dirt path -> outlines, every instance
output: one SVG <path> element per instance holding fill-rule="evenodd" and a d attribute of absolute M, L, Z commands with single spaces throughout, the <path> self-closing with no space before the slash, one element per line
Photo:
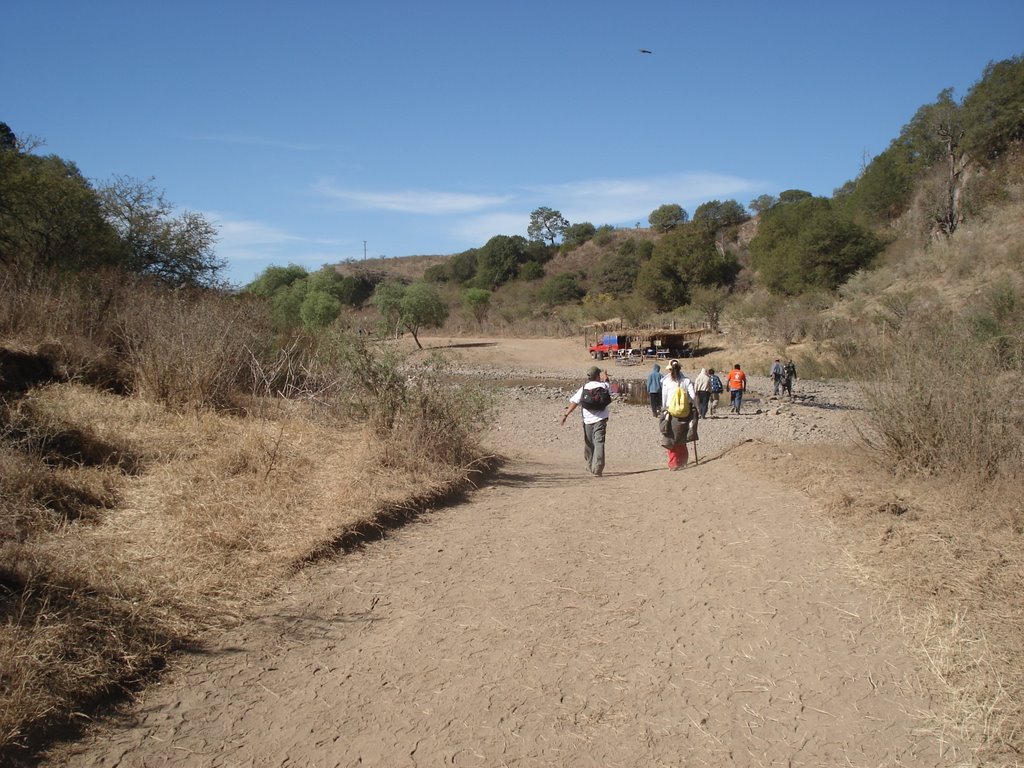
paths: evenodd
<path fill-rule="evenodd" d="M 521 410 L 509 408 L 496 437 L 515 459 L 466 503 L 432 513 L 380 541 L 304 573 L 254 621 L 219 640 L 142 699 L 128 724 L 96 737 L 66 764 L 74 766 L 938 766 L 955 764 L 950 753 L 916 718 L 931 708 L 915 666 L 872 601 L 842 568 L 828 530 L 804 497 L 744 469 L 761 454 L 749 446 L 716 445 L 710 433 L 702 462 L 680 473 L 667 472 L 657 445 L 624 452 L 630 434 L 649 434 L 653 419 L 639 407 L 617 407 L 609 429 L 610 453 L 605 478 L 584 473 L 577 427 L 556 428 L 559 400 L 524 418 Z"/>

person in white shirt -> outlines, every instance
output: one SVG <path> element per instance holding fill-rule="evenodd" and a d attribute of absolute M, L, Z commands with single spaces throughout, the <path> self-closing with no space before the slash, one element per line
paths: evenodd
<path fill-rule="evenodd" d="M 610 413 L 611 391 L 606 372 L 593 365 L 587 372 L 587 380 L 570 399 L 569 403 L 561 417 L 560 424 L 564 425 L 568 416 L 579 406 L 581 410 L 584 436 L 584 453 L 586 469 L 595 476 L 602 476 L 605 465 L 605 442 L 607 425 Z"/>

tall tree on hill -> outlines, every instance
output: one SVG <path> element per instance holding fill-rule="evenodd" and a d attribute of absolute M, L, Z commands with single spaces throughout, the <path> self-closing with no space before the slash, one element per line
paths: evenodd
<path fill-rule="evenodd" d="M 463 284 L 471 280 L 476 276 L 478 266 L 477 261 L 478 249 L 469 249 L 469 250 L 456 254 L 445 263 L 445 267 L 451 280 L 456 283 Z"/>
<path fill-rule="evenodd" d="M 308 277 L 308 272 L 303 266 L 291 264 L 285 267 L 271 265 L 265 269 L 250 283 L 245 287 L 245 291 L 264 298 L 270 298 L 278 291 L 291 285 L 297 281 Z"/>
<path fill-rule="evenodd" d="M 953 99 L 951 88 L 939 93 L 935 102 L 920 107 L 911 120 L 883 152 L 871 160 L 841 202 L 849 214 L 866 223 L 893 221 L 908 210 L 917 190 L 923 191 L 922 199 L 929 220 L 944 234 L 952 234 L 962 220 L 960 197 L 962 178 L 968 159 L 963 150 L 966 131 L 963 112 Z"/>
<path fill-rule="evenodd" d="M 591 222 L 581 222 L 569 226 L 563 234 L 563 246 L 575 247 L 583 244 L 594 237 L 596 233 L 596 228 Z"/>
<path fill-rule="evenodd" d="M 635 286 L 640 267 L 640 263 L 635 246 L 628 252 L 614 252 L 603 255 L 591 273 L 593 287 L 600 293 L 610 294 L 616 296 L 625 296 L 632 292 Z"/>
<path fill-rule="evenodd" d="M 415 282 L 408 286 L 405 290 L 400 303 L 401 317 L 402 322 L 411 334 L 419 349 L 423 349 L 418 337 L 420 329 L 441 327 L 448 318 L 449 309 L 435 288 L 424 282 Z"/>
<path fill-rule="evenodd" d="M 799 202 L 812 197 L 811 193 L 807 191 L 798 189 L 791 189 L 781 192 L 778 199 L 778 203 L 781 205 L 787 205 Z"/>
<path fill-rule="evenodd" d="M 932 156 L 943 164 L 942 180 L 933 194 L 930 215 L 943 234 L 951 235 L 962 221 L 960 201 L 961 181 L 966 165 L 966 159 L 962 147 L 965 131 L 959 105 L 952 99 L 952 89 L 946 89 L 939 94 L 935 103 L 921 107 L 915 115 L 906 132 L 916 137 L 917 145 L 931 147 Z"/>
<path fill-rule="evenodd" d="M 724 201 L 712 200 L 698 206 L 694 213 L 692 221 L 712 233 L 716 232 L 721 229 L 742 223 L 750 218 L 743 206 L 735 200 L 728 200 Z"/>
<path fill-rule="evenodd" d="M 662 232 L 668 232 L 680 225 L 685 223 L 688 219 L 688 214 L 679 204 L 663 204 L 649 214 L 648 223 L 652 228 Z"/>
<path fill-rule="evenodd" d="M 752 200 L 748 205 L 748 208 L 756 214 L 760 214 L 770 209 L 779 202 L 777 198 L 769 194 L 763 194 Z"/>
<path fill-rule="evenodd" d="M 836 196 L 836 200 L 855 219 L 869 225 L 879 222 L 890 223 L 896 220 L 907 208 L 913 187 L 914 180 L 905 163 L 901 162 L 900 153 L 891 146 L 886 150 L 873 158 L 856 180 L 843 188 L 844 194 Z"/>
<path fill-rule="evenodd" d="M 463 302 L 467 308 L 474 317 L 481 329 L 489 311 L 490 305 L 491 293 L 485 289 L 477 288 L 468 288 L 463 295 Z"/>
<path fill-rule="evenodd" d="M 0 122 L 0 151 L 13 150 L 17 150 L 17 137 L 11 128 L 4 122 Z"/>
<path fill-rule="evenodd" d="M 554 245 L 558 239 L 562 237 L 569 226 L 569 222 L 562 215 L 559 211 L 546 207 L 540 207 L 531 212 L 527 233 L 530 239 L 542 241 Z"/>
<path fill-rule="evenodd" d="M 651 258 L 641 265 L 636 282 L 636 291 L 651 302 L 660 310 L 668 310 L 689 303 L 693 289 L 702 286 L 729 286 L 734 283 L 739 266 L 734 256 L 721 253 L 716 248 L 714 235 L 701 225 L 693 222 L 662 237 L 655 246 Z"/>
<path fill-rule="evenodd" d="M 376 286 L 372 300 L 374 305 L 380 314 L 385 327 L 394 333 L 395 338 L 398 338 L 402 328 L 401 305 L 405 290 L 405 286 L 397 282 L 383 282 Z"/>

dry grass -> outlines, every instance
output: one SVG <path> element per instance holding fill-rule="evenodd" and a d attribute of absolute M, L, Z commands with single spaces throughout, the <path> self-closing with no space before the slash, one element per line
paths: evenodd
<path fill-rule="evenodd" d="M 447 255 L 415 255 L 391 258 L 383 257 L 370 257 L 365 259 L 351 260 L 337 265 L 336 269 L 343 274 L 350 275 L 356 275 L 369 273 L 383 275 L 388 279 L 410 282 L 422 279 L 424 274 L 429 267 L 443 263 L 450 257 Z"/>
<path fill-rule="evenodd" d="M 1024 747 L 1024 593 L 1024 508 L 1020 484 L 981 487 L 940 478 L 905 477 L 897 481 L 870 454 L 848 448 L 787 448 L 786 454 L 771 463 L 773 472 L 782 472 L 791 483 L 819 500 L 828 512 L 854 573 L 884 601 L 909 646 L 932 672 L 945 696 L 933 713 L 933 727 L 966 743 L 981 745 L 976 764 L 1018 766 Z"/>
<path fill-rule="evenodd" d="M 176 412 L 140 399 L 128 399 L 70 383 L 32 390 L 17 407 L 21 414 L 31 414 L 41 433 L 58 422 L 64 430 L 71 425 L 97 443 L 116 444 L 139 459 L 133 474 L 116 468 L 54 468 L 37 452 L 25 456 L 6 448 L 2 462 L 23 480 L 4 476 L 22 495 L 4 494 L 0 606 L 4 619 L 0 635 L 0 753 L 25 741 L 35 727 L 66 722 L 118 686 L 128 685 L 152 670 L 167 653 L 200 636 L 206 627 L 242 619 L 248 606 L 275 588 L 315 553 L 326 551 L 347 532 L 374 527 L 380 514 L 412 498 L 436 497 L 465 479 L 465 469 L 438 461 L 418 462 L 415 472 L 402 462 L 381 460 L 388 446 L 365 425 L 332 426 L 312 419 L 302 404 L 281 405 L 273 418 L 242 418 L 205 411 Z M 45 498 L 42 489 L 57 487 L 57 471 L 73 501 Z M 86 497 L 91 515 L 61 514 L 62 504 L 72 507 Z"/>
<path fill-rule="evenodd" d="M 9 276 L 0 280 L 4 309 L 0 321 L 0 459 L 0 763 L 41 743 L 57 728 L 71 726 L 113 691 L 136 683 L 157 668 L 167 654 L 199 638 L 208 627 L 242 619 L 251 603 L 269 593 L 305 562 L 465 484 L 479 458 L 474 428 L 486 414 L 486 403 L 457 387 L 433 387 L 433 371 L 416 369 L 340 333 L 276 345 L 269 337 L 258 306 L 214 293 L 162 292 L 150 286 L 99 279 L 89 284 L 41 281 L 25 286 Z M 409 439 L 428 445 L 430 450 L 408 451 Z"/>
<path fill-rule="evenodd" d="M 791 449 L 792 459 L 772 462 L 773 470 L 787 472 L 792 483 L 821 500 L 830 513 L 845 549 L 866 583 L 879 587 L 905 637 L 945 690 L 945 701 L 936 707 L 936 729 L 981 746 L 976 764 L 1020 766 L 1024 752 L 1024 545 L 1024 478 L 1024 423 L 1019 406 L 1024 399 L 1024 207 L 1017 196 L 947 239 L 922 245 L 906 238 L 892 243 L 879 269 L 857 276 L 843 287 L 841 301 L 821 315 L 827 342 L 818 349 L 818 360 L 830 359 L 835 371 L 863 380 L 866 411 L 859 450 Z M 766 309 L 753 307 L 740 326 L 750 337 L 781 338 Z M 795 354 L 802 376 L 827 373 Z"/>

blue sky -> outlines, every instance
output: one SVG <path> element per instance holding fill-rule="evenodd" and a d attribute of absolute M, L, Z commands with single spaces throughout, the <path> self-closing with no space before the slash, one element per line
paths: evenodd
<path fill-rule="evenodd" d="M 571 222 L 646 227 L 648 213 L 664 203 L 679 203 L 689 212 L 710 199 L 748 201 L 795 187 L 828 197 L 895 137 L 917 109 L 949 86 L 961 98 L 990 62 L 1024 54 L 1024 1 L 862 0 L 691 1 L 511 0 L 230 2 L 5 0 L 0 31 L 0 118 L 18 134 L 44 140 L 40 151 L 74 161 L 88 178 L 101 182 L 119 174 L 153 181 L 179 209 L 200 212 L 219 228 L 217 254 L 230 263 L 224 278 L 243 285 L 269 265 L 299 264 L 309 269 L 364 257 L 448 254 L 483 245 L 494 234 L 525 234 L 530 212 L 541 205 L 557 209 Z"/>

